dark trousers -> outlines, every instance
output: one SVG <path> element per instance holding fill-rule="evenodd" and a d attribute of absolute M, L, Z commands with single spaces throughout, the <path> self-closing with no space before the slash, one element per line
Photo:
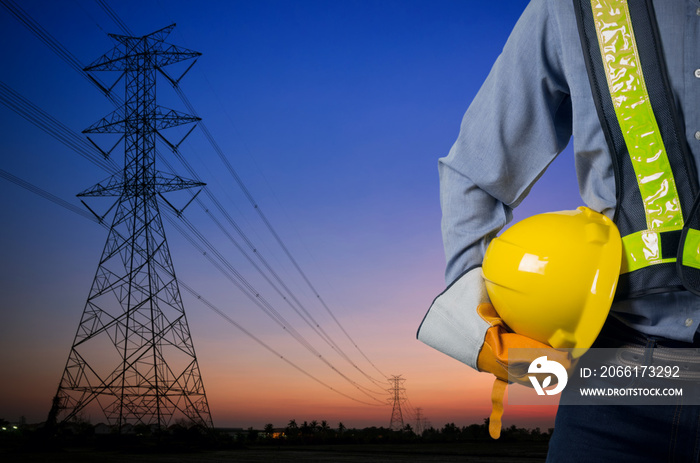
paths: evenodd
<path fill-rule="evenodd" d="M 700 405 L 683 404 L 683 397 L 678 397 L 675 405 L 560 405 L 556 416 L 554 432 L 549 447 L 547 463 L 572 462 L 655 462 L 700 462 Z M 610 317 L 593 347 L 600 348 L 612 348 L 628 345 L 644 346 L 648 348 L 660 347 L 679 348 L 700 347 L 700 342 L 684 343 L 646 336 L 627 327 L 616 319 Z M 566 396 L 566 388 L 562 394 Z"/>

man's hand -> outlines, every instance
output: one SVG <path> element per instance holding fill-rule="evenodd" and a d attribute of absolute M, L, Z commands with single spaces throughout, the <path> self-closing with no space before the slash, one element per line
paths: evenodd
<path fill-rule="evenodd" d="M 491 325 L 486 334 L 483 346 L 478 357 L 478 367 L 480 371 L 490 372 L 500 379 L 507 382 L 516 382 L 532 388 L 532 384 L 528 378 L 528 368 L 533 360 L 544 355 L 550 360 L 556 361 L 568 370 L 572 364 L 572 359 L 568 352 L 557 350 L 550 346 L 528 337 L 509 331 L 507 327 L 494 308 L 491 303 L 482 303 L 476 308 L 479 315 Z M 509 354 L 509 349 L 517 349 Z M 529 349 L 524 351 L 519 349 Z"/>
<path fill-rule="evenodd" d="M 501 424 L 501 418 L 503 411 L 503 398 L 508 382 L 515 382 L 532 388 L 532 383 L 528 377 L 528 368 L 535 359 L 544 356 L 559 363 L 568 370 L 572 367 L 572 358 L 568 352 L 560 351 L 531 338 L 511 332 L 490 303 L 482 303 L 477 308 L 477 313 L 492 326 L 486 332 L 483 346 L 478 357 L 478 367 L 480 371 L 490 372 L 496 376 L 492 391 L 492 411 L 489 422 L 489 432 L 492 438 L 496 439 L 500 438 Z M 539 375 L 535 375 L 541 384 L 544 378 Z M 549 376 L 547 373 L 541 376 Z"/>

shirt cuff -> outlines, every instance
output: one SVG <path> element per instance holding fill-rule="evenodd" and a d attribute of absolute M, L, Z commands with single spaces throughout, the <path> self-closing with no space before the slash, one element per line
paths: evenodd
<path fill-rule="evenodd" d="M 478 356 L 484 341 L 485 333 L 491 325 L 479 316 L 476 310 L 478 305 L 489 301 L 480 266 L 466 272 L 454 282 L 433 301 L 418 330 L 417 337 L 420 341 L 476 369 Z"/>

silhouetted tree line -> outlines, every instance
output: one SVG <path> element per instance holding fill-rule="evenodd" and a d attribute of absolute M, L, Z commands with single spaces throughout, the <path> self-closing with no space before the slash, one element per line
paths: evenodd
<path fill-rule="evenodd" d="M 0 461 L 4 452 L 15 453 L 43 451 L 51 452 L 66 447 L 84 447 L 99 450 L 114 450 L 144 453 L 167 453 L 217 449 L 232 449 L 255 445 L 283 446 L 288 445 L 345 444 L 449 443 L 491 441 L 488 431 L 488 418 L 483 423 L 460 427 L 451 422 L 440 428 L 429 427 L 417 435 L 409 423 L 401 431 L 382 427 L 368 427 L 361 429 L 348 428 L 341 422 L 334 427 L 324 420 L 303 421 L 299 423 L 294 419 L 290 420 L 284 428 L 276 428 L 271 422 L 262 429 L 209 429 L 177 423 L 164 430 L 145 425 L 131 426 L 121 432 L 117 429 L 80 421 L 59 425 L 52 429 L 39 425 L 13 425 L 0 418 Z M 502 430 L 500 442 L 548 442 L 552 431 L 543 432 L 538 428 L 531 430 L 513 426 Z"/>
<path fill-rule="evenodd" d="M 142 424 L 133 426 L 129 425 L 124 426 L 121 431 L 116 427 L 112 427 L 102 424 L 94 425 L 82 419 L 47 427 L 45 423 L 10 427 L 2 426 L 6 421 L 0 419 L 0 461 L 3 461 L 3 453 L 15 454 L 60 451 L 66 448 L 82 448 L 86 449 L 142 453 L 183 453 L 209 449 L 217 449 L 241 447 L 240 443 L 230 435 L 213 430 L 178 422 L 164 429 Z"/>
<path fill-rule="evenodd" d="M 447 423 L 441 429 L 437 429 L 430 427 L 422 432 L 421 438 L 426 441 L 435 442 L 458 442 L 487 441 L 491 440 L 488 429 L 489 427 L 489 419 L 485 418 L 482 424 L 472 424 L 468 426 L 459 427 L 453 423 Z M 539 428 L 531 429 L 519 428 L 514 425 L 507 428 L 503 428 L 501 434 L 500 441 L 512 441 L 525 442 L 530 441 L 543 442 L 547 442 L 551 436 L 553 429 L 551 428 L 544 432 Z"/>
<path fill-rule="evenodd" d="M 483 423 L 460 427 L 452 423 L 448 423 L 438 430 L 432 426 L 417 434 L 410 424 L 406 424 L 402 430 L 394 430 L 382 427 L 369 427 L 361 429 L 347 429 L 341 421 L 336 428 L 332 428 L 326 421 L 305 421 L 300 424 L 294 419 L 290 420 L 286 427 L 282 429 L 276 428 L 271 424 L 266 425 L 263 433 L 256 435 L 256 442 L 279 445 L 283 443 L 299 443 L 303 444 L 326 443 L 348 443 L 417 442 L 428 442 L 432 443 L 486 441 L 492 441 L 488 431 L 489 421 L 487 417 Z M 514 425 L 501 431 L 501 441 L 513 441 L 524 442 L 531 441 L 544 442 L 548 441 L 552 432 L 552 428 L 543 433 L 539 428 L 531 429 L 519 428 Z"/>

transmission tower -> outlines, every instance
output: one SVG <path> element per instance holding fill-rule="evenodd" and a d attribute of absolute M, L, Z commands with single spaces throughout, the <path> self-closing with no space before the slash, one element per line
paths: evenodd
<path fill-rule="evenodd" d="M 404 423 L 401 408 L 401 403 L 403 402 L 402 393 L 405 389 L 403 386 L 404 379 L 399 375 L 397 376 L 392 376 L 389 380 L 391 386 L 388 390 L 392 396 L 391 400 L 393 401 L 392 413 L 389 428 L 392 430 L 400 431 L 404 429 Z"/>
<path fill-rule="evenodd" d="M 415 411 L 415 415 L 416 426 L 415 431 L 416 435 L 421 436 L 423 431 L 425 428 L 425 424 L 426 420 L 424 416 L 422 414 L 422 409 L 421 407 L 417 407 Z"/>
<path fill-rule="evenodd" d="M 201 54 L 163 42 L 175 24 L 141 38 L 110 34 L 117 46 L 87 67 L 85 71 L 123 71 L 118 80 L 125 78 L 126 96 L 123 106 L 91 126 L 84 133 L 121 133 L 125 142 L 125 164 L 122 172 L 80 193 L 80 197 L 118 196 L 112 224 L 49 416 L 49 424 L 77 419 L 100 408 L 111 425 L 118 426 L 142 424 L 164 428 L 175 423 L 213 427 L 209 408 L 160 214 L 158 198 L 169 192 L 204 185 L 155 170 L 156 138 L 163 129 L 196 122 L 199 118 L 156 105 L 156 72 L 168 65 L 197 57 Z"/>

